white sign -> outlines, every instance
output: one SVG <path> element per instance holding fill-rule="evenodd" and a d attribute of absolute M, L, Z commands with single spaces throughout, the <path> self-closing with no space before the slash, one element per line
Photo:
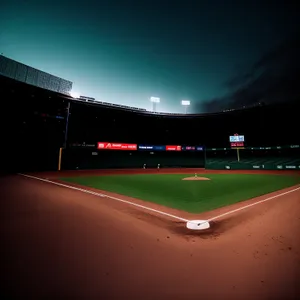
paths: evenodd
<path fill-rule="evenodd" d="M 244 135 L 240 135 L 238 136 L 230 136 L 230 142 L 244 142 Z"/>

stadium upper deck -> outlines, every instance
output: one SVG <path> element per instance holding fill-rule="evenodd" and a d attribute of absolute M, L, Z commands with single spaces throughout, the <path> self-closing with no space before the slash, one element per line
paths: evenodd
<path fill-rule="evenodd" d="M 158 144 L 196 144 L 220 147 L 228 146 L 228 136 L 235 133 L 244 134 L 248 145 L 272 145 L 298 143 L 300 137 L 298 129 L 299 125 L 298 118 L 299 102 L 268 106 L 260 106 L 247 109 L 209 114 L 190 115 L 155 113 L 141 109 L 106 103 L 80 101 L 67 96 L 22 83 L 5 77 L 0 77 L 2 105 L 9 114 L 10 123 L 12 128 L 25 127 L 35 135 L 34 131 L 42 120 L 44 126 L 54 126 L 54 130 L 65 131 L 67 104 L 71 102 L 69 130 L 69 142 L 79 141 L 94 142 L 101 140 Z M 55 144 L 61 144 L 61 138 L 56 138 Z M 47 132 L 51 133 L 52 128 L 48 128 Z M 60 137 L 65 135 L 59 133 Z"/>
<path fill-rule="evenodd" d="M 6 154 L 3 158 L 4 163 L 15 161 L 21 156 L 38 164 L 57 164 L 57 150 L 63 146 L 66 134 L 66 121 L 68 104 L 71 104 L 70 110 L 68 132 L 68 143 L 84 143 L 95 144 L 100 141 L 164 145 L 203 145 L 209 147 L 229 147 L 229 135 L 237 133 L 245 135 L 245 144 L 249 146 L 269 146 L 291 144 L 300 144 L 299 123 L 298 117 L 299 107 L 299 102 L 289 103 L 278 105 L 254 107 L 249 109 L 209 114 L 189 115 L 152 113 L 144 110 L 104 103 L 84 102 L 76 100 L 68 96 L 22 83 L 5 77 L 0 77 L 0 91 L 3 117 L 1 121 Z M 7 157 L 13 157 L 10 161 Z"/>

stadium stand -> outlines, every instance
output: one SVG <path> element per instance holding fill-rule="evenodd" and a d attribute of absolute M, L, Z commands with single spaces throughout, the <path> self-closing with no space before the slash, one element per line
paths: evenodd
<path fill-rule="evenodd" d="M 245 136 L 247 146 L 260 147 L 282 145 L 300 145 L 300 140 L 298 115 L 299 109 L 299 102 L 290 102 L 269 106 L 258 106 L 247 109 L 209 114 L 188 115 L 174 114 L 154 113 L 131 107 L 79 100 L 68 96 L 16 81 L 0 75 L 0 88 L 3 111 L 2 125 L 5 154 L 2 158 L 2 168 L 11 171 L 56 170 L 59 150 L 65 144 L 67 109 L 70 104 L 67 138 L 64 160 L 67 168 L 73 168 L 77 165 L 79 160 L 75 164 L 74 157 L 84 155 L 82 151 L 88 151 L 89 159 L 81 158 L 82 164 L 79 168 L 102 167 L 113 167 L 117 165 L 103 163 L 106 154 L 102 153 L 93 157 L 92 152 L 96 152 L 96 143 L 101 141 L 158 145 L 203 145 L 208 148 L 215 147 L 229 147 L 229 136 L 237 132 Z M 119 152 L 110 158 L 115 161 L 126 161 L 124 167 L 136 166 L 147 159 L 150 165 L 156 165 L 159 156 L 143 156 L 124 154 Z M 175 153 L 173 158 L 169 160 L 171 154 L 162 158 L 165 166 L 170 165 L 179 165 L 185 160 L 184 166 L 192 166 L 199 157 L 181 157 Z M 241 152 L 241 160 L 246 163 L 263 162 L 257 153 Z M 277 153 L 271 153 L 264 162 L 272 163 L 272 155 L 278 159 L 282 157 Z M 283 159 L 288 162 L 293 162 L 290 152 Z M 208 163 L 210 158 L 212 152 L 207 152 Z M 75 144 L 85 146 L 70 147 Z M 294 159 L 298 159 L 297 152 Z"/>

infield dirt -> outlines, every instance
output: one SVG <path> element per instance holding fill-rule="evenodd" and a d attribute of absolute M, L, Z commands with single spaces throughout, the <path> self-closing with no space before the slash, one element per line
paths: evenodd
<path fill-rule="evenodd" d="M 205 177 L 192 176 L 190 177 L 186 177 L 181 180 L 185 180 L 192 181 L 196 180 L 197 182 L 197 180 L 201 181 L 205 181 L 210 180 L 209 178 Z"/>
<path fill-rule="evenodd" d="M 0 177 L 2 192 L 1 211 L 1 231 L 2 250 L 0 259 L 2 280 L 1 295 L 16 299 L 20 297 L 30 299 L 154 299 L 220 299 L 297 299 L 300 294 L 299 280 L 300 276 L 300 190 L 217 220 L 213 225 L 211 231 L 203 234 L 186 230 L 185 224 L 159 215 L 106 198 L 102 198 L 20 176 Z M 208 218 L 270 196 L 269 195 L 202 214 L 200 218 Z M 149 207 L 154 207 L 185 218 L 196 217 L 190 214 L 149 203 Z M 38 174 L 47 178 L 55 179 L 56 173 Z M 138 203 L 145 203 L 136 199 L 129 199 Z"/>

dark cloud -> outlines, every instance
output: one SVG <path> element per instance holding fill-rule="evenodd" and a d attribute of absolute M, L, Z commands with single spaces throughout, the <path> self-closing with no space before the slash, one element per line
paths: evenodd
<path fill-rule="evenodd" d="M 300 87 L 299 83 L 300 73 L 300 34 L 295 38 L 287 40 L 272 50 L 261 57 L 253 66 L 250 71 L 239 75 L 229 80 L 225 85 L 232 91 L 224 97 L 212 99 L 208 101 L 203 105 L 202 109 L 209 112 L 220 110 L 242 108 L 245 106 L 251 106 L 263 102 L 267 104 L 272 103 L 294 100 L 300 97 Z"/>

